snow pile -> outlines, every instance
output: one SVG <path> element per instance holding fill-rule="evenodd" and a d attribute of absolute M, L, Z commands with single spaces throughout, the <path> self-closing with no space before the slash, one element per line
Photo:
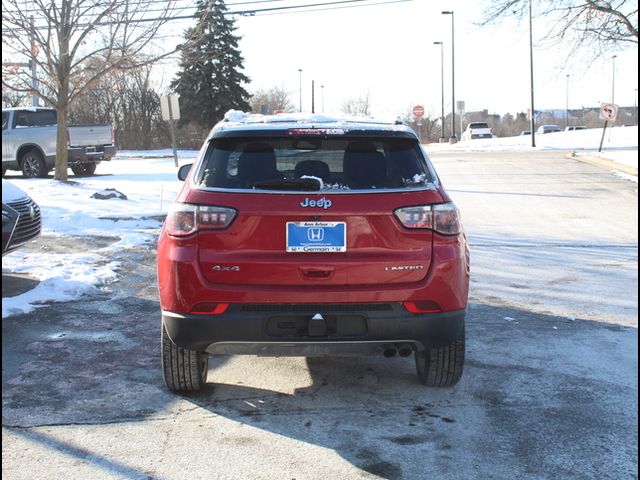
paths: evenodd
<path fill-rule="evenodd" d="M 119 263 L 115 262 L 105 262 L 105 257 L 98 254 L 52 254 L 32 253 L 24 255 L 17 251 L 3 258 L 2 273 L 27 273 L 31 276 L 38 278 L 40 282 L 34 289 L 14 297 L 3 298 L 2 307 L 2 318 L 14 315 L 28 313 L 49 303 L 69 301 L 78 298 L 84 294 L 95 292 L 97 287 L 111 281 L 116 281 Z"/>
<path fill-rule="evenodd" d="M 130 161 L 134 159 L 161 158 L 169 158 L 173 159 L 173 153 L 172 149 L 159 149 L 155 150 L 119 150 L 116 155 L 116 160 L 123 160 Z M 178 158 L 184 160 L 184 163 L 191 163 L 186 160 L 193 161 L 198 154 L 198 150 L 177 150 L 177 154 Z M 99 171 L 103 170 L 105 164 L 103 163 L 98 167 Z"/>
<path fill-rule="evenodd" d="M 545 134 L 535 134 L 536 147 L 531 147 L 531 136 L 504 137 L 487 139 L 478 139 L 461 141 L 455 144 L 440 144 L 434 143 L 428 145 L 429 150 L 496 151 L 539 150 L 598 150 L 603 133 L 602 128 L 591 129 Z M 628 150 L 635 151 L 636 164 L 637 168 L 638 126 L 632 127 L 615 127 L 606 130 L 602 149 L 609 150 Z"/>
<path fill-rule="evenodd" d="M 46 237 L 45 244 L 55 245 L 55 236 L 89 236 L 112 237 L 112 244 L 91 254 L 57 254 L 36 252 L 25 255 L 24 249 L 19 249 L 3 257 L 3 273 L 28 273 L 42 282 L 34 289 L 18 296 L 3 298 L 3 317 L 29 312 L 45 303 L 69 301 L 88 293 L 95 292 L 98 287 L 117 278 L 118 264 L 110 260 L 115 252 L 152 243 L 168 208 L 183 185 L 177 178 L 177 170 L 172 159 L 117 159 L 100 164 L 95 177 L 70 177 L 73 183 L 66 184 L 48 179 L 36 179 L 8 178 L 11 182 L 26 192 L 41 207 L 43 223 L 42 233 Z M 113 199 L 106 201 L 91 197 L 97 192 L 110 192 L 112 188 L 126 195 L 128 200 Z M 184 163 L 190 163 L 186 157 Z"/>

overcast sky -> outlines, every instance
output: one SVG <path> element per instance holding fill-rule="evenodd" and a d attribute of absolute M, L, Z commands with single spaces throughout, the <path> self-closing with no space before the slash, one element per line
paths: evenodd
<path fill-rule="evenodd" d="M 302 68 L 303 110 L 311 110 L 311 80 L 316 83 L 316 112 L 321 111 L 324 90 L 325 112 L 337 111 L 345 99 L 369 94 L 373 114 L 403 114 L 414 104 L 422 104 L 433 116 L 439 116 L 441 99 L 440 72 L 440 47 L 432 43 L 444 40 L 445 110 L 451 109 L 451 17 L 442 15 L 441 10 L 453 10 L 455 14 L 455 57 L 456 101 L 464 99 L 467 111 L 487 109 L 492 113 L 526 111 L 529 105 L 529 69 L 528 24 L 510 20 L 497 27 L 478 27 L 486 0 L 467 0 L 447 1 L 417 0 L 411 2 L 313 12 L 239 17 L 237 21 L 238 33 L 242 38 L 240 45 L 245 59 L 245 72 L 252 80 L 248 90 L 266 89 L 276 85 L 285 87 L 297 108 L 300 76 L 298 70 Z M 540 19 L 534 22 L 534 40 L 537 44 L 534 52 L 536 109 L 563 109 L 566 103 L 567 77 L 569 73 L 569 107 L 594 106 L 611 100 L 613 69 L 612 55 L 616 53 L 615 102 L 622 105 L 634 106 L 638 73 L 637 48 L 614 52 L 599 60 L 591 61 L 588 50 L 567 60 L 568 46 L 545 47 L 539 43 L 546 28 Z M 229 11 L 247 7 L 233 5 L 247 0 L 228 0 Z M 299 4 L 302 0 L 292 1 L 285 0 L 264 6 Z M 173 70 L 166 65 L 165 76 L 170 76 Z M 188 22 L 171 25 L 186 27 Z"/>

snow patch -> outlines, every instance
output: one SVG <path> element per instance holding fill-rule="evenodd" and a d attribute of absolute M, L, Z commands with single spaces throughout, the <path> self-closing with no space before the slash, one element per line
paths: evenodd
<path fill-rule="evenodd" d="M 299 178 L 304 179 L 310 179 L 318 181 L 320 185 L 320 190 L 324 189 L 324 184 L 323 180 L 319 177 L 313 176 L 304 175 Z"/>
<path fill-rule="evenodd" d="M 28 313 L 49 303 L 70 301 L 76 299 L 85 294 L 96 292 L 99 286 L 117 279 L 118 262 L 109 262 L 106 257 L 96 254 L 48 254 L 34 253 L 25 255 L 17 251 L 3 257 L 2 273 L 27 273 L 41 281 L 34 289 L 16 296 L 3 298 L 2 307 L 2 318 L 14 315 Z"/>

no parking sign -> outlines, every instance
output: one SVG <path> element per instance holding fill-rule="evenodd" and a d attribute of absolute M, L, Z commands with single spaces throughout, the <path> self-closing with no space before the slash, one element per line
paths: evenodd
<path fill-rule="evenodd" d="M 605 121 L 612 122 L 616 120 L 618 112 L 618 106 L 614 104 L 610 103 L 605 103 L 601 105 L 600 115 L 600 119 Z"/>

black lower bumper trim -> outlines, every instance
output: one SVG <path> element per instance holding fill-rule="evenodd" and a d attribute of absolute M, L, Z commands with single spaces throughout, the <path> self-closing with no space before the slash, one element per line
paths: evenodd
<path fill-rule="evenodd" d="M 321 353 L 339 353 L 379 351 L 387 344 L 410 344 L 418 351 L 453 343 L 463 331 L 466 314 L 466 310 L 436 313 L 410 314 L 399 304 L 392 304 L 392 311 L 352 311 L 323 313 L 322 309 L 310 314 L 281 311 L 267 312 L 244 312 L 239 305 L 220 315 L 201 315 L 185 314 L 163 311 L 162 320 L 172 341 L 181 347 L 202 352 L 227 354 L 306 355 Z M 322 319 L 322 326 L 317 318 L 318 314 Z"/>

